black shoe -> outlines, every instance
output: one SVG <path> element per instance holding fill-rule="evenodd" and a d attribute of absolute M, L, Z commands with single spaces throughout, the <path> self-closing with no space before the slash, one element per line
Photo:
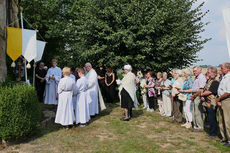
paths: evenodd
<path fill-rule="evenodd" d="M 228 142 L 227 142 L 223 145 L 226 147 L 230 147 L 230 143 Z"/>
<path fill-rule="evenodd" d="M 222 139 L 217 142 L 222 143 L 226 143 L 227 141 L 228 140 L 224 140 Z"/>
<path fill-rule="evenodd" d="M 124 118 L 126 117 L 119 119 L 122 121 L 129 121 L 129 118 Z"/>

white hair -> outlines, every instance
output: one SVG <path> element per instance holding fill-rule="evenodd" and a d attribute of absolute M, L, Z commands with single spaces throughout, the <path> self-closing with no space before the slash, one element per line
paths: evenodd
<path fill-rule="evenodd" d="M 177 69 L 175 73 L 179 74 L 179 76 L 182 76 L 182 70 Z"/>
<path fill-rule="evenodd" d="M 187 69 L 184 69 L 184 73 L 188 74 L 188 75 L 192 76 L 192 72 L 189 68 L 185 68 Z"/>
<path fill-rule="evenodd" d="M 124 70 L 127 70 L 132 71 L 132 69 L 131 65 L 125 65 L 124 68 Z"/>
<path fill-rule="evenodd" d="M 92 68 L 92 67 L 91 63 L 88 62 L 84 65 L 87 67 L 88 66 Z"/>
<path fill-rule="evenodd" d="M 163 76 L 167 76 L 167 73 L 165 72 L 163 72 Z"/>

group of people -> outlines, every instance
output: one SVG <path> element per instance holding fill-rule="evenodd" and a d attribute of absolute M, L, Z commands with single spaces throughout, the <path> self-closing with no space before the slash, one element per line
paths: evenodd
<path fill-rule="evenodd" d="M 64 126 L 68 129 L 71 125 L 75 124 L 79 124 L 81 126 L 85 126 L 87 122 L 89 122 L 90 118 L 98 114 L 99 114 L 99 105 L 101 110 L 105 109 L 103 98 L 101 96 L 100 90 L 98 84 L 97 74 L 90 63 L 86 63 L 84 68 L 79 68 L 77 71 L 77 79 L 69 67 L 65 67 L 61 70 L 57 65 L 57 60 L 53 59 L 52 62 L 52 67 L 48 69 L 47 74 L 43 67 L 44 63 L 40 62 L 39 68 L 36 72 L 36 86 L 38 94 L 39 101 L 43 101 L 43 96 L 45 97 L 44 102 L 46 104 L 58 105 L 56 114 L 55 123 L 58 123 Z"/>
<path fill-rule="evenodd" d="M 219 72 L 217 68 L 212 66 L 208 68 L 206 74 L 202 74 L 202 68 L 198 66 L 191 68 L 187 68 L 183 70 L 175 69 L 171 70 L 171 80 L 166 72 L 158 72 L 154 80 L 152 71 L 143 74 L 138 72 L 137 74 L 133 73 L 131 65 L 125 65 L 123 69 L 124 71 L 124 76 L 122 80 L 116 80 L 116 75 L 110 67 L 106 73 L 101 65 L 97 72 L 93 69 L 91 63 L 86 63 L 84 68 L 78 68 L 76 77 L 70 68 L 66 67 L 61 70 L 57 65 L 57 61 L 52 59 L 52 66 L 47 72 L 43 69 L 44 65 L 41 61 L 39 68 L 36 72 L 36 85 L 40 102 L 45 95 L 44 103 L 58 105 L 55 122 L 67 127 L 76 123 L 84 127 L 91 117 L 99 113 L 99 104 L 102 111 L 105 107 L 102 95 L 106 98 L 108 102 L 114 102 L 114 98 L 116 94 L 116 88 L 115 81 L 119 86 L 119 94 L 121 106 L 124 110 L 124 116 L 120 121 L 129 121 L 132 117 L 132 107 L 138 108 L 138 91 L 139 89 L 143 101 L 144 107 L 149 112 L 153 112 L 158 109 L 160 114 L 165 117 L 172 118 L 174 122 L 182 123 L 184 114 L 186 122 L 180 125 L 195 132 L 199 132 L 203 131 L 205 127 L 209 127 L 209 138 L 216 138 L 219 130 L 222 137 L 220 142 L 225 143 L 225 146 L 230 146 L 230 63 L 223 63 Z M 41 94 L 43 89 L 45 94 Z M 40 89 L 38 86 L 40 83 Z"/>
<path fill-rule="evenodd" d="M 209 133 L 208 138 L 217 139 L 218 132 L 218 128 L 222 137 L 223 138 L 219 141 L 226 144 L 224 145 L 230 147 L 230 71 L 230 63 L 225 62 L 221 66 L 219 73 L 217 68 L 212 66 L 208 68 L 206 74 L 202 74 L 202 68 L 198 66 L 191 68 L 193 69 L 187 68 L 183 70 L 175 69 L 171 71 L 172 78 L 168 80 L 168 76 L 166 72 L 158 72 L 156 81 L 153 77 L 153 72 L 150 71 L 141 75 L 136 76 L 131 72 L 131 68 L 126 66 L 124 68 L 125 72 L 125 76 L 121 82 L 121 107 L 124 108 L 125 113 L 125 117 L 120 120 L 129 121 L 132 115 L 131 112 L 131 108 L 133 107 L 137 86 L 140 87 L 143 103 L 148 112 L 154 112 L 157 108 L 162 116 L 172 118 L 174 122 L 182 123 L 184 114 L 186 122 L 180 126 L 190 129 L 194 132 L 199 132 L 203 131 L 205 127 L 209 128 Z"/>

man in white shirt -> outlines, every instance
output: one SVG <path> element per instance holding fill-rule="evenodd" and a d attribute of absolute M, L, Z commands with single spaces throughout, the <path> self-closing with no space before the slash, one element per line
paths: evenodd
<path fill-rule="evenodd" d="M 225 144 L 224 146 L 230 147 L 230 109 L 230 63 L 226 63 L 228 62 L 221 64 L 221 70 L 224 76 L 223 77 L 219 85 L 218 90 L 218 96 L 219 96 L 216 100 L 217 105 L 220 107 L 219 126 L 220 131 L 222 138 L 220 141 L 221 143 L 225 142 Z"/>

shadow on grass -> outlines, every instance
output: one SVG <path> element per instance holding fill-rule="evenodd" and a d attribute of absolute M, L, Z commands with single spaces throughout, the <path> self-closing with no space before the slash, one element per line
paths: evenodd
<path fill-rule="evenodd" d="M 91 117 L 91 119 L 89 123 L 90 124 L 91 124 L 97 120 L 98 120 L 102 117 L 109 115 L 110 115 L 110 113 L 114 110 L 112 109 L 116 108 L 120 106 L 116 103 L 106 103 L 106 109 L 100 112 L 99 113 L 99 114 L 93 117 Z"/>

